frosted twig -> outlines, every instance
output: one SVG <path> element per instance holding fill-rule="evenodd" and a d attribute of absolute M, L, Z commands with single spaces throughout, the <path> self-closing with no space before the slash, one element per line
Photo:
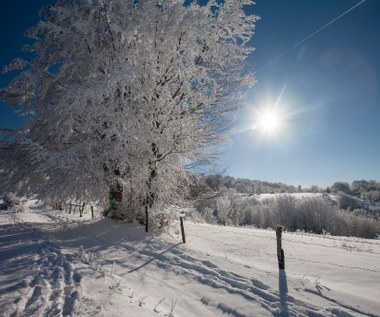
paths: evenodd
<path fill-rule="evenodd" d="M 154 312 L 158 313 L 159 311 L 158 312 L 157 307 L 167 298 L 165 297 L 160 300 L 159 301 L 156 305 L 153 310 L 154 310 Z"/>
<path fill-rule="evenodd" d="M 121 279 L 120 279 L 117 284 L 110 284 L 109 287 L 111 289 L 117 289 L 121 290 L 123 289 L 121 285 Z"/>
<path fill-rule="evenodd" d="M 167 316 L 170 317 L 174 317 L 174 313 L 177 305 L 180 299 L 181 298 L 178 298 L 174 301 L 172 300 L 170 312 Z"/>
<path fill-rule="evenodd" d="M 113 277 L 114 270 L 115 266 L 115 262 L 113 260 L 112 268 L 111 269 L 110 276 Z"/>
<path fill-rule="evenodd" d="M 138 302 L 140 307 L 144 305 L 145 305 L 145 304 L 144 300 L 148 297 L 146 296 L 143 297 L 138 300 Z"/>

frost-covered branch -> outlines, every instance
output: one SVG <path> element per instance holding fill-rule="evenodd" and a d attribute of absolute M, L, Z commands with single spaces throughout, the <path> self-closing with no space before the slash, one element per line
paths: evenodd
<path fill-rule="evenodd" d="M 257 17 L 244 12 L 243 6 L 254 4 L 249 0 L 208 1 L 204 6 L 193 0 L 188 6 L 179 0 L 163 1 L 158 5 L 156 1 L 94 0 L 58 0 L 55 5 L 48 5 L 41 10 L 41 21 L 25 33 L 35 42 L 24 49 L 35 54 L 30 61 L 17 59 L 4 70 L 23 70 L 9 85 L 0 91 L 0 99 L 9 103 L 22 114 L 29 114 L 26 126 L 12 133 L 5 140 L 11 144 L 11 150 L 0 150 L 6 159 L 0 166 L 12 175 L 5 185 L 33 192 L 42 196 L 85 197 L 106 202 L 109 190 L 122 189 L 136 206 L 144 204 L 156 210 L 181 198 L 184 194 L 187 181 L 186 167 L 197 162 L 211 162 L 213 154 L 209 149 L 221 141 L 229 125 L 229 113 L 238 109 L 241 102 L 240 91 L 254 80 L 244 72 L 244 61 L 254 49 L 247 44 L 253 35 Z"/>

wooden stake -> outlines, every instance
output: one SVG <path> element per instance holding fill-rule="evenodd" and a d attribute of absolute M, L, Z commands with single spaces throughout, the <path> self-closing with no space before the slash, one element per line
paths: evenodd
<path fill-rule="evenodd" d="M 71 202 L 68 204 L 70 205 L 69 210 L 69 214 L 71 214 L 72 206 Z"/>
<path fill-rule="evenodd" d="M 92 204 L 91 206 L 91 211 L 92 219 L 94 219 L 94 212 Z"/>
<path fill-rule="evenodd" d="M 180 222 L 182 237 L 183 243 L 186 243 L 185 231 L 184 228 L 183 217 L 180 217 Z"/>
<path fill-rule="evenodd" d="M 285 259 L 284 252 L 282 248 L 282 236 L 283 226 L 279 225 L 278 225 L 276 229 L 277 247 L 277 255 L 278 259 L 279 269 L 284 270 L 285 268 Z"/>
<path fill-rule="evenodd" d="M 83 202 L 83 204 L 82 209 L 80 206 L 79 209 L 80 213 L 80 217 L 82 217 L 84 210 L 85 206 L 85 202 Z"/>
<path fill-rule="evenodd" d="M 148 206 L 146 203 L 145 208 L 145 212 L 146 220 L 145 218 L 146 222 L 145 227 L 146 232 L 148 232 L 149 225 L 148 212 Z"/>

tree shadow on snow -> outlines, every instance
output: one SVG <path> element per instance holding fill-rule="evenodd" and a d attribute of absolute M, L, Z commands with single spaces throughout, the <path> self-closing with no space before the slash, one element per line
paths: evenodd
<path fill-rule="evenodd" d="M 160 259 L 162 256 L 163 255 L 168 252 L 180 245 L 183 244 L 180 242 L 159 253 L 153 255 L 151 259 L 150 259 L 144 263 L 135 268 L 132 269 L 127 272 L 130 273 L 131 273 L 139 270 L 144 267 L 148 265 L 155 260 Z"/>
<path fill-rule="evenodd" d="M 153 232 L 146 233 L 143 226 L 135 223 L 123 224 L 111 219 L 101 219 L 103 220 L 85 224 L 81 224 L 76 227 L 51 233 L 51 236 L 63 247 L 68 247 L 75 250 L 79 250 L 82 245 L 86 253 L 94 253 L 96 257 L 100 257 L 100 265 L 109 264 L 114 262 L 126 268 L 128 273 L 133 273 L 147 266 L 151 263 L 156 261 L 165 263 L 166 255 L 183 243 L 181 242 L 169 239 L 161 238 L 161 232 Z M 111 260 L 105 257 L 102 259 L 102 254 L 114 252 L 115 257 Z"/>

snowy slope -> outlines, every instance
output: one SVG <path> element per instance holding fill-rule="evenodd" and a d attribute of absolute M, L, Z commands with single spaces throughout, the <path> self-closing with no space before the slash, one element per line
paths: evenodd
<path fill-rule="evenodd" d="M 380 316 L 380 241 L 351 238 L 284 233 L 283 247 L 286 259 L 286 272 L 279 272 L 277 268 L 275 235 L 274 231 L 245 228 L 223 227 L 185 222 L 188 244 L 182 244 L 178 235 L 145 233 L 143 227 L 135 224 L 120 224 L 109 219 L 91 221 L 87 213 L 83 219 L 37 205 L 31 205 L 26 212 L 0 211 L 0 316 L 7 316 L 232 316 L 237 317 L 250 316 Z"/>

